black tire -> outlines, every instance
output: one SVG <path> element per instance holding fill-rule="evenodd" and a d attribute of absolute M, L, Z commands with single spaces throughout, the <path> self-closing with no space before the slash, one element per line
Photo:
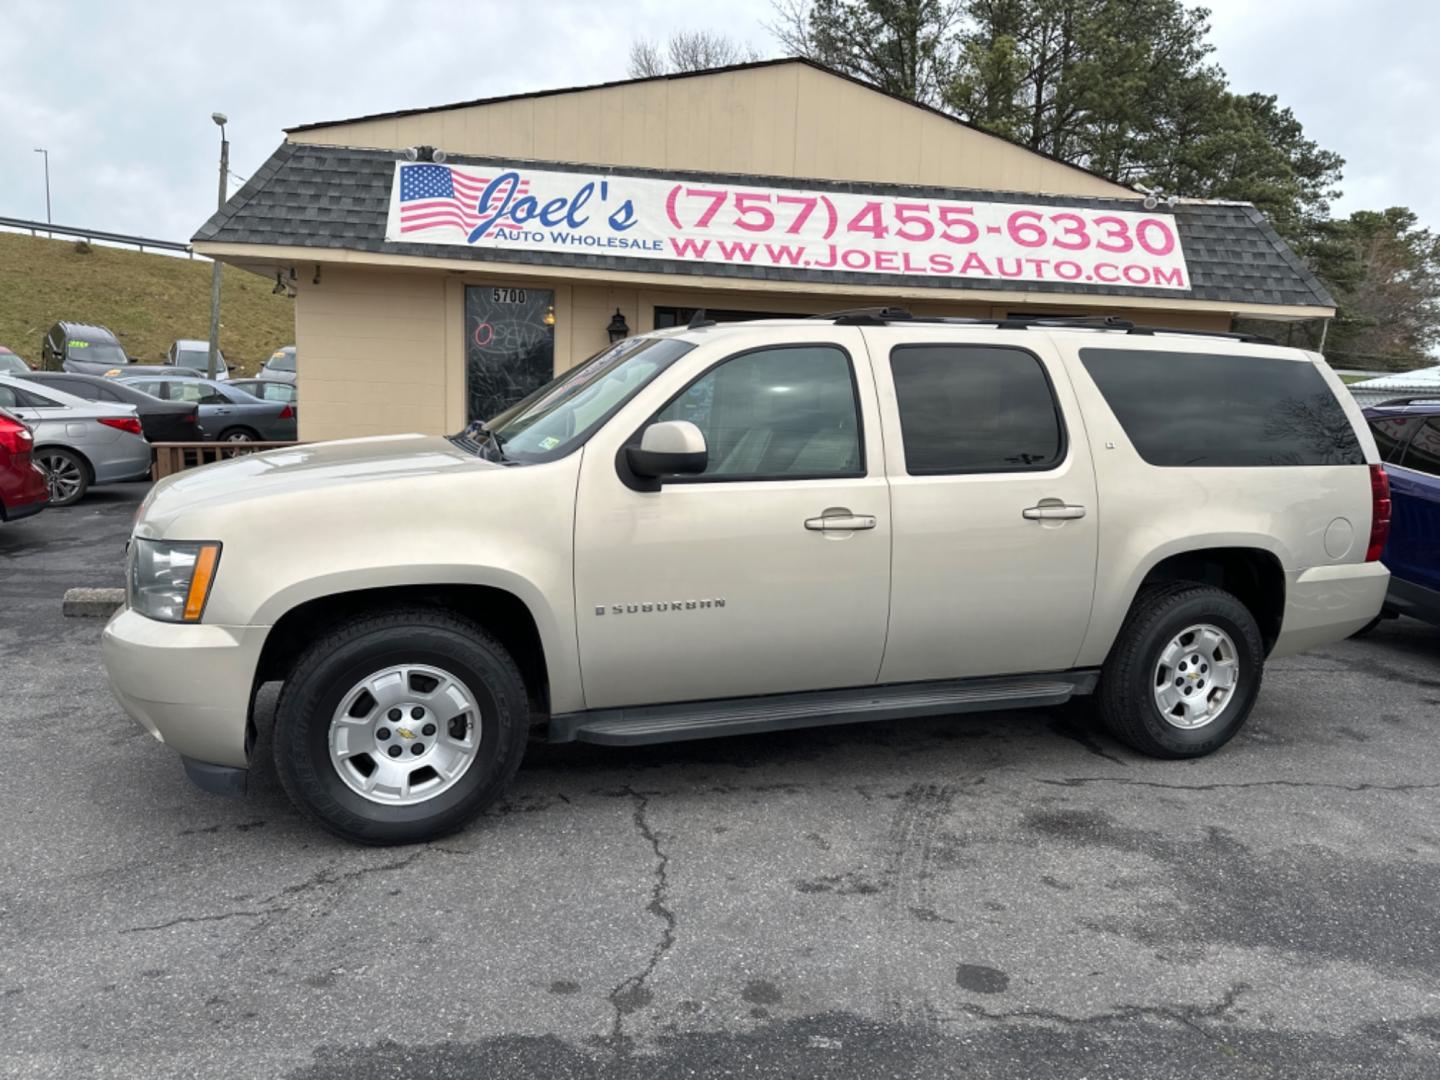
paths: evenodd
<path fill-rule="evenodd" d="M 46 473 L 51 495 L 50 507 L 55 508 L 69 506 L 79 501 L 88 491 L 91 481 L 89 462 L 81 455 L 64 447 L 48 446 L 35 451 L 34 456 Z M 57 497 L 57 475 L 63 468 L 66 478 L 73 478 L 73 485 L 66 483 L 64 496 Z"/>
<path fill-rule="evenodd" d="M 428 840 L 460 829 L 496 800 L 517 770 L 527 742 L 529 710 L 525 687 L 517 666 L 503 647 L 475 624 L 440 610 L 417 608 L 380 612 L 345 623 L 318 639 L 303 653 L 283 687 L 277 706 L 273 743 L 274 760 L 282 786 L 296 806 L 328 830 L 348 840 L 375 845 L 405 844 Z M 329 728 L 344 695 L 366 676 L 398 664 L 429 664 L 449 672 L 470 690 L 478 703 L 478 747 L 473 761 L 454 786 L 425 801 L 406 806 L 377 804 L 345 784 L 329 756 Z"/>
<path fill-rule="evenodd" d="M 1140 752 L 1158 758 L 1176 759 L 1203 756 L 1221 747 L 1241 729 L 1252 709 L 1262 681 L 1265 650 L 1254 616 L 1235 596 L 1218 588 L 1189 582 L 1172 582 L 1144 588 L 1136 598 L 1104 666 L 1097 694 L 1097 707 L 1104 725 L 1115 737 Z M 1176 635 L 1197 624 L 1211 624 L 1224 632 L 1233 641 L 1239 673 L 1228 703 L 1213 720 L 1198 728 L 1182 728 L 1168 720 L 1155 699 L 1155 680 L 1162 653 Z"/>

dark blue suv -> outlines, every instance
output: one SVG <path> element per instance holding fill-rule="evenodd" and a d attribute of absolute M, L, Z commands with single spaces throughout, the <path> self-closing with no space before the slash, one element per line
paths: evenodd
<path fill-rule="evenodd" d="M 1412 399 L 1384 403 L 1364 410 L 1388 474 L 1393 507 L 1391 530 L 1381 558 L 1392 574 L 1386 602 L 1386 614 L 1402 613 L 1440 626 L 1440 402 L 1433 397 L 1426 400 Z"/>

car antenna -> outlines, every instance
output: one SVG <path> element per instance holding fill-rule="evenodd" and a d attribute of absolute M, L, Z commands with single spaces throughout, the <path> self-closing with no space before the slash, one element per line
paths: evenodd
<path fill-rule="evenodd" d="M 687 325 L 687 329 L 695 329 L 717 325 L 715 321 L 706 317 L 706 309 L 702 307 L 697 309 Z"/>

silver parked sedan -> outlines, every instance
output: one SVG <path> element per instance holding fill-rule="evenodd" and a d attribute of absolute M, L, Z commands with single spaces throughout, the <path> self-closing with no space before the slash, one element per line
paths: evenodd
<path fill-rule="evenodd" d="M 22 419 L 33 429 L 34 441 L 33 457 L 46 473 L 50 488 L 52 508 L 69 505 L 79 500 L 91 485 L 144 478 L 151 469 L 151 449 L 142 432 L 141 423 L 132 405 L 88 401 L 29 379 L 0 375 L 0 406 Z"/>
<path fill-rule="evenodd" d="M 296 406 L 288 402 L 266 401 L 222 383 L 195 376 L 143 376 L 121 377 L 119 381 L 163 400 L 194 402 L 199 406 L 199 426 L 206 439 L 225 442 L 294 441 L 297 437 Z"/>

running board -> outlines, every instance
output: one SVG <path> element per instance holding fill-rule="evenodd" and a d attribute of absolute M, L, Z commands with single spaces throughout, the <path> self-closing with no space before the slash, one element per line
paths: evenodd
<path fill-rule="evenodd" d="M 609 745 L 639 745 L 849 723 L 1005 709 L 1063 705 L 1072 695 L 1091 693 L 1099 676 L 1094 670 L 1037 675 L 897 684 L 851 689 L 608 709 L 555 715 L 550 719 L 548 739 L 554 743 L 580 741 Z"/>

